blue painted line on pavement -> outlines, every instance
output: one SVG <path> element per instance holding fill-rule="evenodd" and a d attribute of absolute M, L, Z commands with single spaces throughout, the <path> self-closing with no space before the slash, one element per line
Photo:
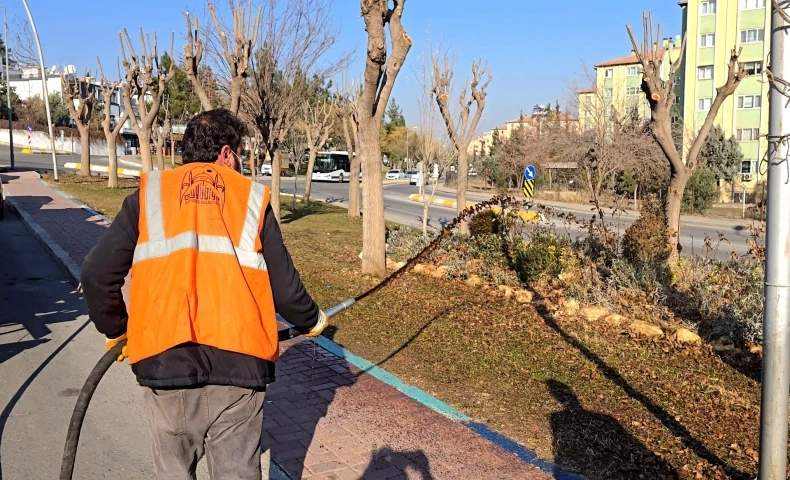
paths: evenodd
<path fill-rule="evenodd" d="M 309 339 L 316 342 L 320 346 L 377 379 L 433 410 L 451 419 L 459 422 L 470 430 L 506 451 L 513 454 L 526 463 L 548 473 L 554 474 L 554 480 L 585 480 L 585 478 L 575 474 L 563 472 L 555 465 L 539 458 L 536 453 L 502 434 L 497 432 L 481 422 L 477 422 L 451 406 L 416 387 L 407 384 L 398 377 L 367 360 L 354 354 L 326 337 L 320 336 Z"/>

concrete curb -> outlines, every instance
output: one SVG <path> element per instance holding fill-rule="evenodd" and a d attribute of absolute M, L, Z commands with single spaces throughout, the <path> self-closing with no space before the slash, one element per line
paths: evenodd
<path fill-rule="evenodd" d="M 454 209 L 457 209 L 457 201 L 452 199 L 436 198 L 435 196 L 430 203 L 431 205 Z M 538 222 L 543 219 L 539 212 L 519 211 L 518 215 L 523 220 L 529 222 Z M 412 194 L 408 197 L 411 201 L 423 203 L 424 199 L 424 196 L 420 194 Z M 501 212 L 501 208 L 496 206 L 490 206 L 491 210 L 498 214 Z M 475 205 L 477 202 L 466 202 L 466 207 L 468 208 Z"/>
<path fill-rule="evenodd" d="M 66 272 L 75 286 L 79 286 L 81 269 L 76 263 L 49 235 L 16 201 L 12 195 L 6 195 L 4 189 L 4 199 L 30 232 L 45 249 Z M 294 480 L 267 454 L 270 466 L 267 478 L 271 480 Z M 111 220 L 54 187 L 46 182 L 37 174 L 40 181 L 55 192 L 68 199 L 92 214 L 100 217 L 109 225 Z"/>
<path fill-rule="evenodd" d="M 117 168 L 117 174 L 120 175 L 139 177 L 141 173 L 140 171 L 121 168 Z M 90 170 L 92 171 L 104 173 L 109 173 L 109 166 L 94 165 L 90 165 Z M 78 170 L 81 168 L 81 163 L 68 162 L 63 165 L 64 168 Z"/>

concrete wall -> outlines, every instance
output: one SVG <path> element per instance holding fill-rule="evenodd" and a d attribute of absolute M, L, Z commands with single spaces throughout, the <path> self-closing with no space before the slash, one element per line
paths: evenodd
<path fill-rule="evenodd" d="M 31 136 L 30 143 L 28 143 L 26 130 L 13 130 L 14 145 L 20 148 L 30 147 L 35 150 L 50 150 L 50 142 L 47 134 L 39 131 L 30 132 Z M 62 140 L 57 131 L 55 133 L 55 148 L 57 152 L 81 154 L 81 144 L 78 136 L 74 136 L 72 152 L 72 140 L 70 136 L 64 135 Z M 92 142 L 90 147 L 91 155 L 104 156 L 108 156 L 107 144 L 105 140 L 96 140 Z M 0 144 L 9 145 L 9 136 L 8 129 L 0 129 Z M 118 155 L 124 155 L 124 146 L 122 142 L 116 146 L 116 151 Z"/>

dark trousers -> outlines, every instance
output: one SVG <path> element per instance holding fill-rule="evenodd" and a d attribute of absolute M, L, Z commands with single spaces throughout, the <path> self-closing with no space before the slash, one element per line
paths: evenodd
<path fill-rule="evenodd" d="M 212 480 L 226 479 L 261 480 L 260 440 L 262 431 L 264 392 L 230 386 L 208 385 L 201 388 L 164 390 L 144 388 L 145 409 L 152 433 L 153 453 L 156 480 L 195 480 L 198 460 L 205 454 L 209 473 Z"/>

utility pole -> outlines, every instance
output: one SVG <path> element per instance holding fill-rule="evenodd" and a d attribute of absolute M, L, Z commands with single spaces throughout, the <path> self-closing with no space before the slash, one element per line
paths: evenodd
<path fill-rule="evenodd" d="M 779 82 L 771 81 L 770 86 L 769 103 L 768 152 L 768 182 L 765 281 L 765 298 L 763 324 L 763 348 L 760 445 L 758 478 L 762 480 L 785 480 L 787 467 L 788 414 L 788 402 L 790 394 L 790 253 L 786 247 L 790 242 L 790 213 L 787 208 L 790 203 L 790 162 L 788 144 L 790 132 L 790 110 L 786 106 L 790 93 Z M 786 81 L 790 79 L 790 51 L 786 51 L 785 38 L 789 33 L 790 26 L 783 17 L 790 13 L 790 0 L 777 0 L 772 9 L 771 24 L 770 69 L 774 76 Z"/>
<path fill-rule="evenodd" d="M 40 65 L 42 85 L 44 99 L 46 110 L 52 159 L 53 163 L 53 170 L 55 182 L 58 180 L 58 172 L 53 131 L 53 127 L 48 92 L 47 85 L 47 81 L 43 55 L 40 42 L 32 16 L 26 0 L 21 0 L 24 6 L 29 20 L 32 32 L 36 42 Z"/>
<path fill-rule="evenodd" d="M 10 166 L 13 170 L 15 166 L 13 136 L 13 111 L 11 105 L 11 92 L 9 70 L 8 45 L 7 14 L 5 5 L 0 5 L 3 10 L 4 26 L 4 34 L 3 38 L 5 49 L 5 68 L 7 104 L 7 111 L 9 126 L 9 146 Z"/>

